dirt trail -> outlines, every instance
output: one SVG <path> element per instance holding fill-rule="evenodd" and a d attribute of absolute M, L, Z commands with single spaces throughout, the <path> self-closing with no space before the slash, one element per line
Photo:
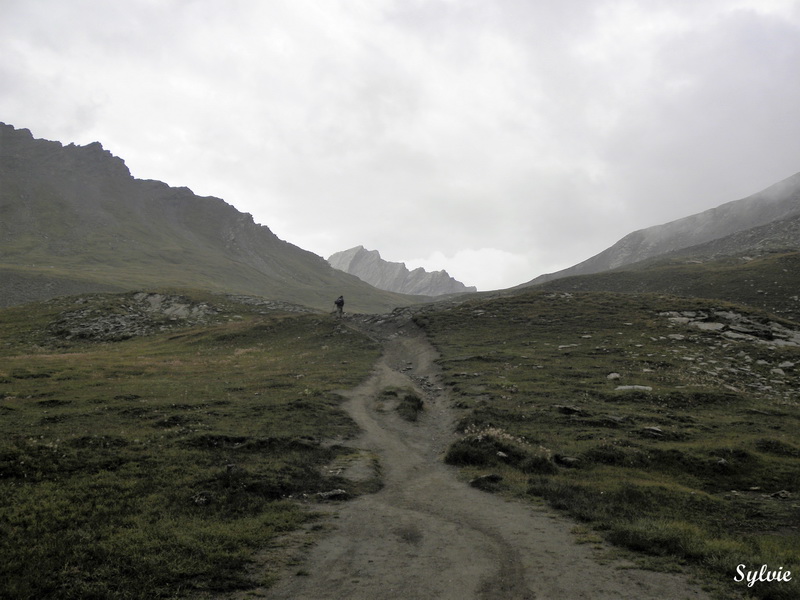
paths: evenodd
<path fill-rule="evenodd" d="M 441 457 L 453 435 L 453 415 L 444 391 L 439 386 L 435 351 L 422 333 L 410 323 L 383 333 L 385 352 L 371 376 L 355 389 L 347 391 L 346 409 L 362 428 L 364 434 L 352 444 L 377 456 L 384 484 L 382 491 L 340 504 L 335 509 L 334 530 L 312 548 L 299 571 L 304 576 L 287 576 L 265 593 L 268 598 L 300 600 L 453 599 L 517 600 L 626 599 L 696 599 L 708 597 L 681 577 L 598 563 L 596 550 L 585 544 L 578 544 L 570 531 L 574 524 L 546 509 L 508 500 L 472 488 L 457 479 L 456 471 L 443 463 Z M 413 387 L 426 404 L 418 423 L 407 423 L 378 396 L 389 387 Z"/>

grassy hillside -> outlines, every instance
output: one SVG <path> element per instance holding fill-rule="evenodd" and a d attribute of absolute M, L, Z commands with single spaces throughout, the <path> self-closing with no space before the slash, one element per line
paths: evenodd
<path fill-rule="evenodd" d="M 0 310 L 0 565 L 0 597 L 21 599 L 166 598 L 247 587 L 247 566 L 280 536 L 315 517 L 290 499 L 343 488 L 349 495 L 363 492 L 319 469 L 343 451 L 337 446 L 320 442 L 353 435 L 354 425 L 339 408 L 340 398 L 334 390 L 355 385 L 367 375 L 379 353 L 375 343 L 323 315 L 287 313 L 256 301 L 244 304 L 205 294 L 136 297 L 128 296 L 86 296 Z M 159 307 L 159 311 L 133 311 L 140 305 Z M 150 333 L 123 339 L 132 333 Z"/>
<path fill-rule="evenodd" d="M 692 296 L 706 298 L 716 298 L 760 308 L 786 318 L 800 321 L 800 252 L 771 252 L 754 258 L 732 257 L 704 262 L 684 258 L 666 259 L 655 259 L 642 264 L 597 274 L 565 278 L 544 283 L 536 289 L 552 291 L 605 291 L 623 293 L 662 293 L 680 296 Z"/>
<path fill-rule="evenodd" d="M 495 473 L 503 479 L 487 488 L 534 501 L 540 498 L 584 523 L 587 542 L 597 535 L 641 554 L 660 568 L 698 568 L 726 589 L 735 588 L 761 598 L 800 598 L 797 577 L 792 584 L 758 584 L 748 589 L 733 584 L 737 564 L 797 570 L 800 558 L 800 447 L 796 433 L 800 423 L 800 348 L 786 340 L 800 341 L 800 324 L 777 322 L 756 310 L 716 301 L 639 294 L 531 292 L 516 296 L 466 302 L 443 310 L 428 310 L 417 317 L 441 353 L 446 380 L 462 413 L 459 428 L 463 438 L 452 446 L 445 460 L 463 467 L 470 477 Z M 787 333 L 788 338 L 772 338 L 768 327 Z M 740 323 L 727 329 L 725 318 Z"/>

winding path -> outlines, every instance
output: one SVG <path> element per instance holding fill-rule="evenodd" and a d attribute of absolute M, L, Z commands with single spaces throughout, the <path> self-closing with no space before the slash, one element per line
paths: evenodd
<path fill-rule="evenodd" d="M 345 407 L 364 432 L 353 444 L 378 458 L 384 485 L 380 492 L 337 505 L 333 530 L 309 551 L 302 568 L 303 576 L 287 576 L 266 592 L 267 598 L 300 600 L 475 599 L 487 600 L 658 599 L 704 599 L 708 596 L 679 576 L 598 563 L 597 551 L 585 544 L 578 544 L 570 532 L 574 524 L 546 509 L 501 498 L 470 487 L 456 478 L 456 471 L 442 462 L 441 457 L 452 437 L 454 418 L 444 391 L 439 387 L 435 350 L 411 322 L 387 328 L 385 323 L 371 326 L 371 333 L 384 339 L 385 352 L 369 378 L 356 388 L 343 393 L 348 397 Z M 426 403 L 418 423 L 404 422 L 380 396 L 383 389 L 413 387 Z"/>

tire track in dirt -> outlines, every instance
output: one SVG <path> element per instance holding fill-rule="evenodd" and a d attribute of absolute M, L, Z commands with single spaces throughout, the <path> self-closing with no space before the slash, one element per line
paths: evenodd
<path fill-rule="evenodd" d="M 364 433 L 352 444 L 378 457 L 384 486 L 378 493 L 363 496 L 335 507 L 333 532 L 325 536 L 309 551 L 299 575 L 286 577 L 265 593 L 268 598 L 300 600 L 451 599 L 503 600 L 638 599 L 706 599 L 706 595 L 680 577 L 598 563 L 595 549 L 577 543 L 570 531 L 574 524 L 544 508 L 506 500 L 470 487 L 457 479 L 457 471 L 443 463 L 441 457 L 453 437 L 454 418 L 444 391 L 439 387 L 435 351 L 421 332 L 410 322 L 381 331 L 373 326 L 371 332 L 383 338 L 385 350 L 372 375 L 355 389 L 344 391 L 346 409 Z M 380 394 L 388 388 L 413 388 L 426 404 L 418 423 L 403 421 Z"/>

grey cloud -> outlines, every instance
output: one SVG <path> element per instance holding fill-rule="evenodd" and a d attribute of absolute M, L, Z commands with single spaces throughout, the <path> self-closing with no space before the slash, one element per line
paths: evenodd
<path fill-rule="evenodd" d="M 492 271 L 504 273 L 509 286 L 588 258 L 632 230 L 678 218 L 756 191 L 799 170 L 800 14 L 787 3 L 742 0 L 738 10 L 728 0 L 632 2 L 593 0 L 557 2 L 451 0 L 349 2 L 300 0 L 263 3 L 194 1 L 112 3 L 90 0 L 46 4 L 7 0 L 0 29 L 0 112 L 2 119 L 42 137 L 81 144 L 97 140 L 125 159 L 134 174 L 225 198 L 288 240 L 323 255 L 362 243 L 391 260 L 436 258 L 473 275 L 488 260 L 506 261 Z"/>

